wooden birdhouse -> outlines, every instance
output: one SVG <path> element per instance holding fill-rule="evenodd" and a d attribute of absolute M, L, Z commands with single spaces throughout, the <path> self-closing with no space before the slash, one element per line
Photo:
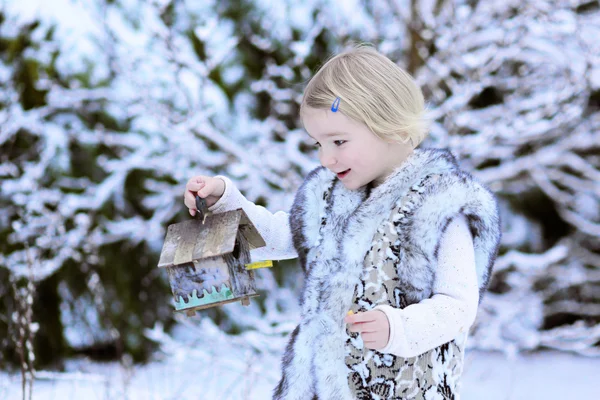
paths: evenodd
<path fill-rule="evenodd" d="M 201 218 L 173 224 L 168 227 L 158 267 L 167 269 L 170 284 L 175 300 L 175 311 L 184 311 L 189 315 L 194 315 L 195 311 L 236 301 L 241 301 L 243 305 L 249 305 L 249 297 L 259 296 L 255 290 L 254 273 L 252 269 L 273 265 L 268 262 L 251 264 L 250 249 L 265 247 L 265 242 L 243 210 L 239 209 L 218 214 L 207 215 L 200 212 Z"/>

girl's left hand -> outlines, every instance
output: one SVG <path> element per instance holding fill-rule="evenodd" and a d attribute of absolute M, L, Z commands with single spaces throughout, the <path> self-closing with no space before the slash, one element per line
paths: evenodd
<path fill-rule="evenodd" d="M 365 347 L 375 350 L 381 349 L 388 344 L 390 329 L 388 319 L 384 312 L 377 310 L 372 310 L 370 311 L 362 312 L 346 316 L 344 320 L 349 325 L 348 328 L 350 332 L 356 332 L 360 333 Z"/>

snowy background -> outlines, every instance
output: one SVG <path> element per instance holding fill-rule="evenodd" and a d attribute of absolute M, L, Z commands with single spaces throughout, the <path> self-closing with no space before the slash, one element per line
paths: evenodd
<path fill-rule="evenodd" d="M 249 307 L 233 304 L 208 310 L 193 318 L 175 318 L 165 274 L 156 267 L 167 225 L 189 218 L 181 201 L 186 179 L 197 174 L 230 176 L 247 198 L 273 211 L 289 209 L 294 191 L 318 160 L 296 117 L 304 83 L 329 55 L 359 41 L 368 41 L 412 73 L 425 93 L 433 126 L 425 147 L 448 147 L 466 168 L 496 193 L 501 203 L 503 239 L 494 275 L 470 336 L 463 397 L 497 399 L 588 397 L 600 391 L 593 379 L 600 371 L 600 41 L 600 1 L 449 1 L 439 0 L 307 1 L 61 0 L 0 0 L 0 394 L 0 398 L 17 398 L 33 390 L 33 398 L 189 398 L 208 397 L 266 399 L 279 375 L 279 357 L 298 316 L 298 294 L 303 281 L 294 261 L 276 262 L 274 268 L 257 272 L 260 296 Z M 539 384 L 546 393 L 531 392 Z"/>

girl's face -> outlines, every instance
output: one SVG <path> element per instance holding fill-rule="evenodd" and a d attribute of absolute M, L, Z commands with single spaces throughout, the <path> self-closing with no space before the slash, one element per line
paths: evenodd
<path fill-rule="evenodd" d="M 414 151 L 409 143 L 405 144 L 385 141 L 376 136 L 365 124 L 356 121 L 344 115 L 340 112 L 333 112 L 327 109 L 317 109 L 306 107 L 303 111 L 303 123 L 307 132 L 315 141 L 319 149 L 320 164 L 335 173 L 347 189 L 354 190 L 373 182 L 375 186 L 381 184 L 394 169 L 400 165 Z"/>

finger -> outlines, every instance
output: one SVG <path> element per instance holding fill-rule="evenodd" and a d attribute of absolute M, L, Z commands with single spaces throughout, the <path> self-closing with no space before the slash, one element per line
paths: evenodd
<path fill-rule="evenodd" d="M 367 322 L 358 324 L 361 328 L 361 332 L 366 333 L 374 332 L 378 332 L 380 330 L 378 324 L 375 322 Z"/>
<path fill-rule="evenodd" d="M 202 182 L 200 183 L 194 183 L 186 185 L 186 190 L 187 190 L 194 193 L 197 192 L 206 186 L 206 182 Z"/>
<path fill-rule="evenodd" d="M 377 349 L 383 347 L 384 347 L 381 341 L 381 339 L 377 334 L 371 333 L 367 333 L 361 335 L 364 345 L 372 349 Z"/>
<path fill-rule="evenodd" d="M 206 184 L 206 180 L 202 177 L 201 176 L 197 176 L 192 178 L 188 181 L 186 185 L 186 189 L 191 191 L 196 192 L 203 186 Z"/>
<path fill-rule="evenodd" d="M 349 330 L 352 332 L 366 333 L 377 332 L 377 327 L 372 323 L 356 323 L 358 324 L 353 324 L 349 325 Z"/>
<path fill-rule="evenodd" d="M 376 319 L 376 315 L 371 311 L 366 311 L 368 312 L 361 312 L 350 315 L 345 316 L 345 321 L 348 323 L 360 323 L 373 321 Z"/>
<path fill-rule="evenodd" d="M 206 184 L 201 187 L 197 192 L 198 196 L 202 197 L 200 198 L 205 198 L 212 194 L 215 189 L 216 184 L 212 180 L 207 182 L 206 183 Z"/>
<path fill-rule="evenodd" d="M 191 216 L 195 216 L 196 212 L 195 206 L 195 202 L 194 201 L 194 206 L 190 206 L 190 204 L 191 198 L 190 200 L 191 195 L 187 195 L 190 193 L 188 192 L 187 191 L 184 195 L 184 203 L 187 208 L 188 208 L 188 212 L 189 212 Z"/>
<path fill-rule="evenodd" d="M 184 204 L 190 209 L 195 209 L 195 197 L 196 193 L 188 191 L 187 190 L 184 194 Z"/>
<path fill-rule="evenodd" d="M 366 325 L 366 323 L 359 323 L 355 324 L 349 324 L 347 329 L 351 332 L 356 332 L 360 333 L 369 332 L 373 332 L 373 328 Z"/>

